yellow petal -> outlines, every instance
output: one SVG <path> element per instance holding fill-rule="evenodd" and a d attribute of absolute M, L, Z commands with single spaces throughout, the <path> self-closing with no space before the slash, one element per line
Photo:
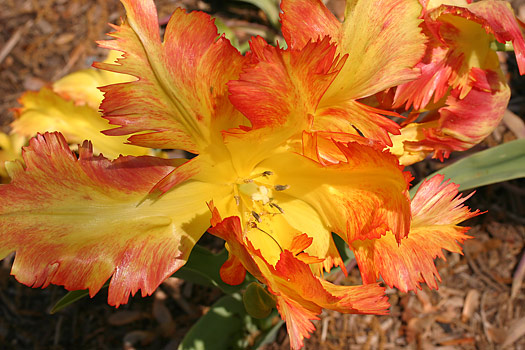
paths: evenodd
<path fill-rule="evenodd" d="M 205 202 L 211 198 L 225 196 L 220 187 L 195 181 L 188 181 L 160 198 L 153 200 L 147 196 L 152 186 L 173 169 L 173 161 L 151 157 L 122 157 L 112 162 L 101 156 L 93 156 L 91 146 L 87 141 L 79 150 L 79 158 L 72 154 L 64 138 L 59 133 L 40 135 L 24 150 L 25 169 L 18 163 L 11 163 L 8 168 L 13 182 L 0 186 L 0 223 L 1 259 L 11 252 L 16 251 L 12 274 L 22 283 L 35 287 L 45 287 L 51 283 L 62 285 L 68 290 L 89 289 L 92 297 L 110 277 L 108 302 L 116 306 L 127 302 L 129 296 L 142 289 L 142 295 L 151 294 L 161 282 L 185 263 L 193 246 L 209 225 L 210 214 Z"/>
<path fill-rule="evenodd" d="M 129 75 L 94 69 L 84 69 L 67 75 L 53 83 L 53 91 L 57 93 L 68 100 L 72 100 L 77 105 L 87 105 L 97 111 L 104 97 L 99 88 L 106 85 L 136 81 L 135 77 Z M 117 59 L 121 56 L 120 52 L 112 50 L 104 62 L 111 63 L 115 63 Z"/>
<path fill-rule="evenodd" d="M 68 101 L 48 88 L 43 88 L 37 92 L 26 92 L 20 99 L 22 107 L 16 110 L 16 118 L 11 125 L 12 132 L 27 137 L 32 137 L 39 132 L 50 132 L 57 131 L 63 133 L 71 144 L 79 144 L 85 139 L 92 140 L 96 153 L 101 153 L 110 158 L 117 158 L 120 154 L 127 155 L 146 155 L 151 153 L 150 149 L 126 144 L 126 137 L 122 136 L 112 137 L 100 133 L 110 127 L 107 120 L 103 119 L 98 111 L 87 105 L 77 105 L 72 101 Z"/>

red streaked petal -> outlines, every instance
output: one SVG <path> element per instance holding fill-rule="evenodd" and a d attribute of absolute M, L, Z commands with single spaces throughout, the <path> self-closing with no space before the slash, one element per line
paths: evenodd
<path fill-rule="evenodd" d="M 437 175 L 422 183 L 411 202 L 411 209 L 413 217 L 412 226 L 419 229 L 425 227 L 436 225 L 454 225 L 473 217 L 481 214 L 479 210 L 472 212 L 463 204 L 472 194 L 466 197 L 458 194 L 459 185 L 452 183 L 448 180 L 443 183 L 444 175 Z"/>
<path fill-rule="evenodd" d="M 316 41 L 327 36 L 331 37 L 336 42 L 339 35 L 341 24 L 335 17 L 326 7 L 321 0 L 282 0 L 281 5 L 282 13 L 280 14 L 282 25 L 282 32 L 287 44 L 293 48 L 302 48 L 310 41 Z"/>
<path fill-rule="evenodd" d="M 349 99 L 348 101 L 331 106 L 327 105 L 320 107 L 318 114 L 314 121 L 313 129 L 320 131 L 329 131 L 335 133 L 346 133 L 356 135 L 360 133 L 364 136 L 381 142 L 387 145 L 392 145 L 389 135 L 389 133 L 395 135 L 400 133 L 398 124 L 382 115 L 387 115 L 400 116 L 393 112 L 377 109 Z"/>
<path fill-rule="evenodd" d="M 308 336 L 315 328 L 310 320 L 318 319 L 317 315 L 325 308 L 347 313 L 377 313 L 384 314 L 389 305 L 384 296 L 384 289 L 376 285 L 362 286 L 335 286 L 314 276 L 309 266 L 285 247 L 274 267 L 265 258 L 263 249 L 259 250 L 254 248 L 250 241 L 246 239 L 250 232 L 243 234 L 239 217 L 229 217 L 221 221 L 218 211 L 211 202 L 210 207 L 212 211 L 212 226 L 208 232 L 227 240 L 229 252 L 238 257 L 246 269 L 260 281 L 267 285 L 268 289 L 276 296 L 278 309 L 282 317 L 286 322 L 293 350 L 303 346 L 303 339 Z M 305 247 L 312 241 L 305 235 L 299 235 L 291 243 L 295 250 Z"/>
<path fill-rule="evenodd" d="M 52 283 L 62 285 L 68 290 L 89 289 L 92 297 L 112 275 L 107 302 L 117 306 L 128 301 L 129 294 L 134 295 L 140 288 L 143 295 L 151 294 L 161 282 L 186 262 L 192 247 L 209 225 L 209 212 L 205 203 L 215 193 L 219 199 L 226 194 L 217 192 L 213 185 L 192 181 L 183 184 L 159 199 L 152 200 L 147 196 L 150 188 L 173 169 L 173 161 L 150 157 L 121 157 L 112 162 L 101 156 L 93 156 L 91 146 L 87 141 L 79 150 L 79 158 L 72 154 L 64 138 L 58 133 L 41 135 L 30 141 L 30 146 L 24 149 L 25 170 L 18 162 L 7 166 L 13 181 L 9 184 L 0 186 L 0 238 L 2 245 L 0 257 L 16 250 L 12 273 L 20 282 L 35 287 L 44 287 Z"/>
<path fill-rule="evenodd" d="M 277 298 L 277 308 L 283 320 L 286 322 L 287 330 L 290 340 L 291 349 L 296 350 L 301 349 L 304 345 L 304 338 L 310 338 L 310 333 L 315 332 L 315 327 L 310 320 L 318 320 L 319 318 L 317 315 L 321 313 L 322 309 L 318 307 L 313 307 L 307 308 L 292 299 L 284 298 Z"/>
<path fill-rule="evenodd" d="M 252 60 L 257 62 L 245 68 L 238 81 L 232 81 L 228 84 L 231 94 L 230 99 L 236 108 L 240 110 L 251 122 L 253 128 L 280 126 L 292 124 L 299 125 L 298 129 L 304 129 L 308 120 L 308 115 L 313 115 L 320 99 L 341 68 L 345 60 L 335 56 L 335 47 L 331 45 L 328 38 L 324 38 L 321 42 L 309 42 L 302 50 L 292 49 L 284 50 L 267 45 L 263 49 L 258 41 L 256 41 L 256 49 L 253 54 Z"/>
<path fill-rule="evenodd" d="M 438 43 L 436 39 L 431 37 L 427 57 L 415 66 L 421 70 L 421 75 L 419 78 L 396 87 L 393 108 L 398 108 L 404 105 L 407 111 L 412 105 L 415 110 L 424 108 L 431 103 L 436 103 L 443 98 L 450 88 L 449 81 L 453 75 L 453 68 L 447 64 L 446 56 L 448 52 L 448 48 L 443 47 Z"/>
<path fill-rule="evenodd" d="M 394 286 L 404 292 L 421 288 L 418 283 L 425 283 L 431 288 L 437 288 L 436 278 L 441 280 L 433 261 L 437 257 L 443 258 L 442 248 L 455 253 L 461 253 L 461 248 L 459 244 L 470 237 L 464 234 L 469 228 L 457 226 L 458 223 L 480 214 L 479 210 L 472 212 L 463 203 L 469 196 L 462 198 L 457 191 L 458 185 L 446 182 L 442 184 L 443 176 L 437 175 L 420 186 L 411 204 L 413 218 L 409 235 L 398 244 L 392 234 L 388 234 L 376 240 L 354 241 L 351 245 L 360 269 L 364 283 L 375 283 L 381 274 L 386 284 Z"/>
<path fill-rule="evenodd" d="M 493 90 L 489 92 L 476 89 L 473 89 L 461 100 L 459 90 L 452 90 L 446 102 L 445 106 L 439 109 L 438 113 L 429 116 L 430 121 L 425 121 L 417 127 L 423 131 L 424 139 L 404 144 L 406 151 L 410 152 L 419 148 L 430 149 L 434 150 L 434 158 L 447 158 L 452 151 L 462 151 L 470 148 L 480 142 L 492 132 L 502 119 L 510 98 L 510 90 L 507 86 L 502 84 L 498 90 Z"/>
<path fill-rule="evenodd" d="M 105 117 L 111 124 L 120 125 L 119 128 L 108 130 L 107 135 L 133 135 L 129 140 L 134 144 L 155 148 L 167 148 L 184 149 L 197 154 L 210 143 L 210 134 L 220 132 L 220 130 L 210 130 L 213 119 L 222 117 L 215 114 L 217 109 L 222 109 L 222 104 L 229 104 L 226 82 L 238 77 L 244 57 L 223 37 L 218 39 L 217 30 L 210 16 L 201 12 L 186 13 L 180 8 L 173 13 L 166 29 L 163 43 L 160 39 L 157 16 L 153 1 L 123 0 L 129 18 L 110 35 L 117 39 L 101 42 L 100 46 L 124 52 L 124 58 L 118 60 L 116 64 L 97 63 L 95 67 L 136 76 L 138 80 L 130 83 L 111 85 L 102 88 L 105 98 L 101 106 Z M 233 121 L 231 127 L 235 127 L 242 122 L 243 118 L 238 112 L 232 115 L 221 116 Z"/>
<path fill-rule="evenodd" d="M 392 113 L 367 107 L 354 101 L 369 96 L 388 88 L 404 83 L 417 77 L 420 72 L 414 68 L 425 52 L 425 39 L 421 32 L 419 16 L 421 8 L 417 1 L 347 1 L 345 21 L 340 24 L 320 1 L 300 0 L 282 0 L 283 33 L 288 42 L 297 43 L 297 47 L 291 44 L 291 48 L 302 47 L 310 40 L 321 34 L 328 35 L 337 46 L 337 54 L 344 55 L 346 61 L 335 78 L 321 98 L 314 120 L 312 130 L 327 132 L 343 132 L 357 135 L 356 127 L 365 136 L 382 142 L 388 145 L 392 144 L 387 133 L 399 134 L 398 125 L 382 116 Z"/>
<path fill-rule="evenodd" d="M 484 27 L 488 32 L 493 33 L 498 41 L 504 43 L 510 40 L 513 44 L 515 54 L 519 69 L 521 75 L 525 74 L 525 42 L 517 20 L 510 4 L 505 1 L 482 1 L 473 3 L 468 6 L 468 9 L 480 17 L 487 21 L 488 25 Z"/>
<path fill-rule="evenodd" d="M 485 29 L 486 33 L 492 34 L 499 42 L 504 43 L 507 41 L 512 41 L 520 72 L 520 74 L 525 74 L 525 42 L 516 18 L 511 6 L 507 1 L 495 1 L 482 1 L 469 4 L 464 7 L 443 5 L 431 11 L 428 15 L 434 19 L 444 14 L 452 14 L 457 16 L 461 16 L 471 21 L 477 22 Z"/>

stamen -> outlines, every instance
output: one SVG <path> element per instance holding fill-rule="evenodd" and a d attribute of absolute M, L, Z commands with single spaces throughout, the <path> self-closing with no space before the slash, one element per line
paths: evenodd
<path fill-rule="evenodd" d="M 270 206 L 276 209 L 282 214 L 284 214 L 284 210 L 278 205 L 272 202 L 268 204 L 270 205 Z"/>
<path fill-rule="evenodd" d="M 254 229 L 255 228 L 256 228 L 260 231 L 264 233 L 269 237 L 276 243 L 282 253 L 283 251 L 283 249 L 282 248 L 276 239 L 271 235 L 267 232 L 260 228 L 255 225 Z"/>

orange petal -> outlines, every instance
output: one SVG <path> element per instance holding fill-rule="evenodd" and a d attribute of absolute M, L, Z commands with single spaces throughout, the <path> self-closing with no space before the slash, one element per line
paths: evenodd
<path fill-rule="evenodd" d="M 223 37 L 218 38 L 217 30 L 210 16 L 201 12 L 188 13 L 178 8 L 172 15 L 166 29 L 162 43 L 160 37 L 156 10 L 152 0 L 122 0 L 127 12 L 127 21 L 120 26 L 110 35 L 117 39 L 99 43 L 103 47 L 124 52 L 124 58 L 118 60 L 116 65 L 97 62 L 96 67 L 137 77 L 137 81 L 103 87 L 105 98 L 101 106 L 105 116 L 111 123 L 121 127 L 105 131 L 109 135 L 125 135 L 134 134 L 129 139 L 132 144 L 155 148 L 167 148 L 184 149 L 197 154 L 211 143 L 211 138 L 219 134 L 220 130 L 210 130 L 216 118 L 225 118 L 232 124 L 228 127 L 235 127 L 243 122 L 244 116 L 230 108 L 231 115 L 216 115 L 217 110 L 224 110 L 224 104 L 229 104 L 226 82 L 238 77 L 244 57 Z"/>
<path fill-rule="evenodd" d="M 273 171 L 272 185 L 290 185 L 287 190 L 274 193 L 274 197 L 286 214 L 295 199 L 305 202 L 315 210 L 328 229 L 340 235 L 349 242 L 358 239 L 377 238 L 391 229 L 399 240 L 408 233 L 410 216 L 407 194 L 407 180 L 396 158 L 387 152 L 353 142 L 347 145 L 337 144 L 342 154 L 346 157 L 345 161 L 338 164 L 323 165 L 300 155 L 289 153 L 272 158 L 260 164 L 260 168 Z"/>
<path fill-rule="evenodd" d="M 335 56 L 335 47 L 329 43 L 328 37 L 321 41 L 308 43 L 302 50 L 292 49 L 284 50 L 268 45 L 262 48 L 259 39 L 252 45 L 253 50 L 252 60 L 256 62 L 247 67 L 241 75 L 238 81 L 233 81 L 228 84 L 231 94 L 230 98 L 232 102 L 251 122 L 253 128 L 292 125 L 301 131 L 307 127 L 308 115 L 314 114 L 320 99 L 341 68 L 345 60 Z"/>
<path fill-rule="evenodd" d="M 268 277 L 268 287 L 277 296 L 277 307 L 282 317 L 287 323 L 287 327 L 293 349 L 301 348 L 305 337 L 309 338 L 309 334 L 315 329 L 310 321 L 318 319 L 317 315 L 321 312 L 322 308 L 334 310 L 344 313 L 377 314 L 385 314 L 389 306 L 387 299 L 384 295 L 384 288 L 375 285 L 365 286 L 337 286 L 313 276 L 308 266 L 293 256 L 292 252 L 284 250 L 272 275 Z"/>
<path fill-rule="evenodd" d="M 394 112 L 377 109 L 355 101 L 350 100 L 335 105 L 331 107 L 325 107 L 319 111 L 314 123 L 314 129 L 324 131 L 336 132 L 357 135 L 361 134 L 368 138 L 379 141 L 387 145 L 392 145 L 389 134 L 400 134 L 399 125 L 393 121 L 382 115 L 389 115 L 398 117 L 402 117 Z"/>
<path fill-rule="evenodd" d="M 458 223 L 480 214 L 479 210 L 472 212 L 462 203 L 471 196 L 463 198 L 457 192 L 458 185 L 446 182 L 442 184 L 443 176 L 437 175 L 421 185 L 411 204 L 413 218 L 409 235 L 398 244 L 392 234 L 373 240 L 355 241 L 351 243 L 364 283 L 375 283 L 380 275 L 388 286 L 394 286 L 404 292 L 421 288 L 418 283 L 425 283 L 431 288 L 437 288 L 436 278 L 441 280 L 434 264 L 434 258 L 439 257 L 444 258 L 442 249 L 461 254 L 461 248 L 459 244 L 470 237 L 464 234 L 469 228 L 457 226 Z"/>
<path fill-rule="evenodd" d="M 86 141 L 79 149 L 79 158 L 72 154 L 62 134 L 45 134 L 31 140 L 24 152 L 25 169 L 18 163 L 7 164 L 12 180 L 11 184 L 0 186 L 0 239 L 1 243 L 0 258 L 16 250 L 12 273 L 19 281 L 33 287 L 44 287 L 52 283 L 65 286 L 67 290 L 88 289 L 92 297 L 112 275 L 107 302 L 116 306 L 127 302 L 130 292 L 133 296 L 140 288 L 143 295 L 151 294 L 161 282 L 185 263 L 193 245 L 209 225 L 209 212 L 204 202 L 215 194 L 219 199 L 226 194 L 217 192 L 215 186 L 192 181 L 186 182 L 159 199 L 152 200 L 147 196 L 150 188 L 173 169 L 173 161 L 150 157 L 121 157 L 112 162 L 101 156 L 93 156 L 91 144 Z"/>
<path fill-rule="evenodd" d="M 304 263 L 285 247 L 275 267 L 266 261 L 263 251 L 255 249 L 249 240 L 243 238 L 249 235 L 243 234 L 239 217 L 229 217 L 221 221 L 219 214 L 212 204 L 209 208 L 213 211 L 212 222 L 212 227 L 209 232 L 227 240 L 230 253 L 236 255 L 248 271 L 268 287 L 269 291 L 277 296 L 277 307 L 282 317 L 286 322 L 293 350 L 303 347 L 303 339 L 308 336 L 315 328 L 310 320 L 318 319 L 317 315 L 325 308 L 331 309 L 346 313 L 373 313 L 384 314 L 389 305 L 384 296 L 384 289 L 376 285 L 362 286 L 335 286 L 314 276 L 308 264 Z M 305 246 L 312 241 L 303 235 L 292 241 L 292 245 L 295 250 Z"/>
<path fill-rule="evenodd" d="M 280 15 L 282 23 L 282 32 L 288 46 L 295 48 L 303 48 L 308 42 L 319 40 L 327 36 L 331 37 L 335 41 L 340 36 L 341 24 L 335 17 L 326 7 L 321 0 L 282 0 L 281 5 L 282 12 Z"/>
<path fill-rule="evenodd" d="M 237 285 L 241 284 L 244 280 L 246 275 L 246 270 L 239 259 L 234 255 L 230 254 L 226 262 L 221 266 L 220 271 L 220 276 L 223 281 L 228 284 L 233 285 Z"/>

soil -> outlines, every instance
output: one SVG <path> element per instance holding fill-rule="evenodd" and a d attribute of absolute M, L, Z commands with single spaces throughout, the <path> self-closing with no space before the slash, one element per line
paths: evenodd
<path fill-rule="evenodd" d="M 525 298 L 523 276 L 517 268 L 520 261 L 525 265 L 525 193 L 524 180 L 520 179 L 480 188 L 468 203 L 469 207 L 489 212 L 466 222 L 474 239 L 465 242 L 464 255 L 446 254 L 447 260 L 438 260 L 437 264 L 442 280 L 438 291 L 425 287 L 417 293 L 402 293 L 393 289 L 387 290 L 392 306 L 389 316 L 344 315 L 326 310 L 315 323 L 317 329 L 306 342 L 305 349 L 525 349 Z M 51 286 L 43 290 L 20 285 L 10 274 L 12 257 L 0 261 L 0 349 L 175 349 L 186 332 L 221 294 L 219 290 L 171 278 L 151 297 L 136 296 L 118 309 L 108 306 L 106 292 L 102 291 L 92 299 L 86 298 L 55 314 L 49 314 L 50 308 L 67 292 L 61 287 Z M 107 23 L 116 23 L 124 14 L 123 7 L 115 0 L 2 0 L 0 5 L 0 127 L 6 132 L 13 117 L 11 108 L 17 107 L 17 100 L 24 91 L 38 89 L 73 71 L 88 67 L 94 61 L 103 59 L 105 53 L 94 44 L 109 30 Z M 233 1 L 158 0 L 159 17 L 164 24 L 176 7 L 206 11 L 218 16 L 226 24 L 233 27 L 242 42 L 253 33 L 245 28 L 250 27 L 274 37 L 279 33 L 271 27 L 263 12 L 252 6 Z M 525 109 L 525 86 L 523 78 L 519 77 L 513 55 L 501 55 L 513 92 L 509 115 L 487 140 L 473 149 L 470 154 L 523 136 Z M 417 181 L 445 164 L 427 159 L 412 169 Z M 279 332 L 274 343 L 264 346 L 265 350 L 290 349 L 284 326 Z M 335 276 L 339 284 L 361 284 L 358 269 L 352 268 L 348 277 Z M 336 13 L 341 14 L 343 0 L 332 0 L 327 3 Z M 524 21 L 525 8 L 520 1 L 511 3 Z M 204 243 L 210 245 L 216 244 L 208 237 Z M 463 155 L 453 155 L 450 162 Z"/>

